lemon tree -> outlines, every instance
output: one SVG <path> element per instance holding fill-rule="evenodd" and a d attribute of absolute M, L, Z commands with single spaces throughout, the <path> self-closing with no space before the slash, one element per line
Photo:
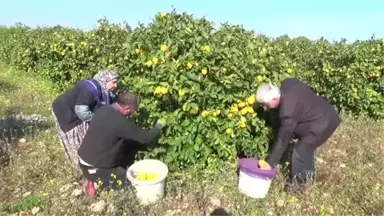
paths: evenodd
<path fill-rule="evenodd" d="M 147 25 L 141 24 L 133 30 L 128 24 L 113 24 L 104 19 L 99 20 L 97 27 L 89 31 L 85 31 L 58 26 L 52 27 L 31 28 L 20 24 L 10 27 L 0 27 L 0 60 L 26 72 L 47 78 L 60 90 L 65 90 L 79 80 L 89 78 L 102 69 L 108 68 L 118 71 L 122 77 L 121 88 L 134 92 L 140 96 L 142 102 L 138 111 L 133 117 L 143 128 L 150 128 L 160 118 L 167 120 L 167 126 L 160 140 L 160 145 L 152 151 L 144 154 L 145 157 L 155 157 L 167 162 L 172 169 L 190 166 L 218 167 L 221 161 L 234 161 L 240 151 L 250 156 L 265 156 L 272 133 L 258 113 L 255 95 L 258 85 L 263 82 L 279 84 L 282 79 L 289 77 L 296 77 L 307 83 L 320 95 L 324 96 L 336 107 L 356 115 L 378 118 L 384 118 L 384 110 L 381 106 L 384 102 L 383 90 L 384 40 L 374 38 L 349 44 L 342 40 L 338 42 L 330 42 L 324 39 L 312 41 L 304 37 L 300 37 L 292 39 L 284 35 L 277 38 L 271 38 L 245 29 L 241 26 L 224 23 L 217 29 L 212 21 L 202 18 L 196 18 L 189 14 L 173 11 L 168 13 L 164 12 L 156 14 L 152 22 Z"/>

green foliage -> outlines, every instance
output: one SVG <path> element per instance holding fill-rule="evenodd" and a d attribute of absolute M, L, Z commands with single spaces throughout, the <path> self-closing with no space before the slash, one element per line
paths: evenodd
<path fill-rule="evenodd" d="M 383 40 L 373 39 L 347 44 L 343 42 L 332 43 L 325 40 L 311 41 L 302 37 L 292 39 L 285 36 L 274 39 L 248 31 L 239 26 L 223 24 L 219 29 L 215 29 L 213 23 L 203 18 L 195 18 L 191 15 L 173 12 L 158 14 L 148 26 L 142 25 L 133 30 L 127 25 L 110 24 L 107 20 L 100 20 L 98 27 L 89 32 L 57 26 L 52 28 L 39 28 L 33 29 L 23 26 L 0 28 L 0 59 L 25 71 L 49 78 L 59 90 L 64 90 L 80 79 L 88 79 L 100 70 L 106 68 L 116 69 L 122 76 L 122 89 L 128 89 L 140 95 L 142 103 L 138 113 L 134 116 L 139 124 L 147 128 L 152 126 L 160 118 L 167 120 L 167 127 L 161 139 L 161 145 L 149 154 L 166 161 L 174 167 L 182 167 L 192 165 L 218 165 L 220 160 L 235 160 L 238 150 L 252 156 L 262 156 L 267 150 L 270 132 L 263 119 L 258 116 L 253 108 L 254 104 L 248 100 L 261 82 L 269 82 L 277 84 L 286 77 L 297 77 L 309 84 L 320 94 L 328 98 L 338 109 L 347 111 L 355 115 L 363 115 L 374 118 L 383 118 L 384 87 L 383 72 Z"/>

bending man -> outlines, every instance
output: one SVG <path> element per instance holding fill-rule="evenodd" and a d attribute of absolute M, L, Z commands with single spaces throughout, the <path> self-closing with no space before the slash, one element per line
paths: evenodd
<path fill-rule="evenodd" d="M 278 164 L 291 139 L 294 134 L 299 140 L 294 148 L 291 161 L 291 182 L 286 189 L 293 193 L 305 190 L 307 186 L 311 184 L 314 177 L 315 168 L 314 165 L 315 150 L 329 139 L 341 122 L 337 112 L 327 101 L 313 92 L 307 85 L 295 78 L 290 78 L 282 81 L 280 88 L 269 84 L 263 84 L 259 86 L 256 96 L 257 101 L 265 106 L 269 109 L 278 109 L 280 124 L 279 130 L 275 138 L 273 147 L 271 152 L 268 156 L 265 164 L 261 169 L 270 169 Z"/>

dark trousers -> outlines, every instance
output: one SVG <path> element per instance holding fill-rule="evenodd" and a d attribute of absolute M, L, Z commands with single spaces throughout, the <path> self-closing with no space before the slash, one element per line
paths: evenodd
<path fill-rule="evenodd" d="M 292 183 L 310 183 L 314 180 L 315 176 L 315 153 L 318 147 L 325 143 L 332 135 L 338 126 L 340 124 L 334 124 L 325 129 L 322 133 L 318 134 L 310 134 L 306 136 L 302 137 L 298 137 L 298 141 L 293 149 L 291 161 L 291 172 L 290 179 Z"/>
<path fill-rule="evenodd" d="M 117 190 L 129 185 L 129 182 L 126 177 L 126 169 L 122 167 L 108 168 L 97 168 L 91 167 L 84 165 L 79 162 L 80 167 L 85 178 L 88 180 L 92 181 L 97 184 L 97 189 L 100 190 L 110 189 Z"/>
<path fill-rule="evenodd" d="M 112 168 L 97 168 L 96 172 L 91 170 L 96 168 L 90 167 L 79 163 L 80 167 L 85 178 L 96 183 L 98 187 L 98 190 L 110 189 L 117 190 L 123 187 L 130 185 L 129 181 L 126 177 L 127 168 L 134 163 L 135 157 L 138 151 L 142 151 L 146 150 L 146 147 L 137 143 L 127 141 L 124 146 L 123 153 L 121 156 L 119 166 Z"/>

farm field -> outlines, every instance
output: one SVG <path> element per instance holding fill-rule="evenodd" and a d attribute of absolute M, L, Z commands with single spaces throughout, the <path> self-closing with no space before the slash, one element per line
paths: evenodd
<path fill-rule="evenodd" d="M 49 215 L 105 214 L 122 215 L 332 215 L 382 215 L 384 210 L 384 173 L 383 169 L 384 129 L 383 89 L 384 39 L 373 39 L 348 44 L 342 41 L 333 43 L 325 40 L 311 41 L 304 38 L 292 39 L 284 36 L 274 39 L 248 31 L 239 26 L 225 25 L 214 31 L 210 21 L 185 14 L 173 12 L 156 14 L 152 24 L 134 29 L 124 25 L 112 24 L 105 20 L 99 21 L 99 26 L 90 32 L 60 27 L 35 29 L 19 26 L 8 28 L 0 27 L 0 121 L 2 153 L 0 163 L 0 215 Z M 166 196 L 161 202 L 148 206 L 139 206 L 132 187 L 121 193 L 102 194 L 95 200 L 87 199 L 83 193 L 81 175 L 73 171 L 67 164 L 52 121 L 50 107 L 55 96 L 78 80 L 89 78 L 102 68 L 108 68 L 118 71 L 122 78 L 121 88 L 135 92 L 143 98 L 138 112 L 134 117 L 142 127 L 149 127 L 160 117 L 166 118 L 170 124 L 160 140 L 160 146 L 153 151 L 139 153 L 138 158 L 148 157 L 162 160 L 170 167 L 170 173 L 167 179 Z M 288 195 L 283 191 L 284 169 L 272 184 L 267 199 L 257 200 L 248 198 L 238 192 L 235 160 L 240 151 L 244 155 L 263 157 L 267 151 L 271 129 L 266 120 L 249 100 L 260 82 L 278 83 L 286 77 L 296 77 L 311 85 L 318 93 L 327 98 L 340 112 L 343 122 L 334 135 L 316 154 L 317 184 L 304 194 L 295 196 Z M 281 168 L 287 165 L 282 161 Z"/>

